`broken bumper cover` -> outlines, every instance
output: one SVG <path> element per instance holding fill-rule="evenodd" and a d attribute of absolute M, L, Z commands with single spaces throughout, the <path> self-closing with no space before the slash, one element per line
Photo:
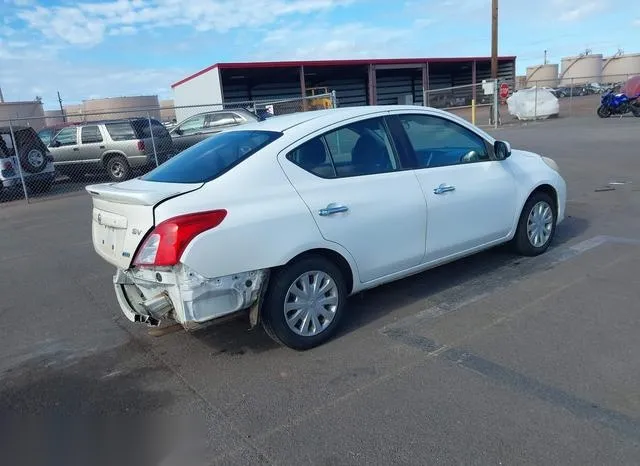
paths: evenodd
<path fill-rule="evenodd" d="M 118 269 L 113 279 L 117 300 L 124 315 L 132 322 L 142 322 L 157 326 L 162 319 L 173 319 L 188 329 L 197 328 L 202 324 L 249 308 L 257 302 L 269 273 L 265 270 L 246 272 L 210 279 L 201 276 L 184 265 L 169 268 L 151 268 L 122 270 Z"/>

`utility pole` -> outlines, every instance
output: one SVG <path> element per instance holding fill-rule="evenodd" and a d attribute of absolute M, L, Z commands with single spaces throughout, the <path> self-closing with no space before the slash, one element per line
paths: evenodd
<path fill-rule="evenodd" d="M 0 103 L 4 103 L 4 99 L 3 97 L 2 90 L 0 87 Z"/>
<path fill-rule="evenodd" d="M 492 0 L 492 17 L 491 58 L 491 76 L 494 80 L 498 78 L 498 0 Z"/>
<path fill-rule="evenodd" d="M 58 90 L 57 94 L 60 108 L 62 117 L 63 123 L 66 123 L 66 118 L 62 102 L 61 96 L 59 91 Z"/>
<path fill-rule="evenodd" d="M 547 50 L 544 50 L 544 65 L 547 65 Z"/>

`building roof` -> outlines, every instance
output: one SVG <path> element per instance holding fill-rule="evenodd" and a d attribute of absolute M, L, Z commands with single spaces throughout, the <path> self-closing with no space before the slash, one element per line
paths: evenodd
<path fill-rule="evenodd" d="M 218 63 L 214 64 L 180 80 L 171 85 L 172 89 L 176 87 L 216 68 L 221 69 L 249 69 L 272 68 L 281 68 L 305 66 L 310 67 L 354 66 L 363 65 L 401 65 L 431 63 L 455 63 L 477 61 L 487 61 L 491 59 L 490 57 L 453 57 L 449 58 L 403 58 L 379 59 L 327 60 L 295 61 L 253 62 Z M 515 60 L 516 56 L 500 56 L 499 60 L 503 61 L 508 60 Z"/>

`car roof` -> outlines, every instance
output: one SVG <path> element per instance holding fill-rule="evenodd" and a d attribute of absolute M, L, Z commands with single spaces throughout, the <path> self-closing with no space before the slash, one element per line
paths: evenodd
<path fill-rule="evenodd" d="M 320 129 L 329 125 L 353 118 L 370 115 L 386 113 L 392 111 L 405 111 L 409 113 L 418 111 L 422 112 L 428 109 L 429 113 L 446 115 L 449 118 L 456 118 L 455 116 L 447 112 L 427 107 L 411 105 L 379 105 L 375 106 L 359 106 L 301 112 L 275 116 L 268 118 L 263 121 L 241 125 L 230 129 L 227 131 L 259 130 L 281 132 L 286 133 L 294 128 L 310 132 Z"/>

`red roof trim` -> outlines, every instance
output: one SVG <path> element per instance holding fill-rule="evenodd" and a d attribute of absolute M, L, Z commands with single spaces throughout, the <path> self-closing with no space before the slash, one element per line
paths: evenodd
<path fill-rule="evenodd" d="M 434 63 L 449 63 L 479 61 L 489 61 L 491 57 L 453 57 L 451 58 L 416 58 L 394 59 L 365 59 L 343 60 L 328 60 L 294 61 L 254 62 L 216 63 L 171 85 L 174 88 L 184 83 L 210 71 L 216 68 L 223 69 L 244 69 L 277 68 L 307 66 L 346 66 L 369 65 L 392 65 L 411 64 Z M 516 56 L 502 56 L 498 58 L 501 61 L 511 60 L 515 61 Z"/>

